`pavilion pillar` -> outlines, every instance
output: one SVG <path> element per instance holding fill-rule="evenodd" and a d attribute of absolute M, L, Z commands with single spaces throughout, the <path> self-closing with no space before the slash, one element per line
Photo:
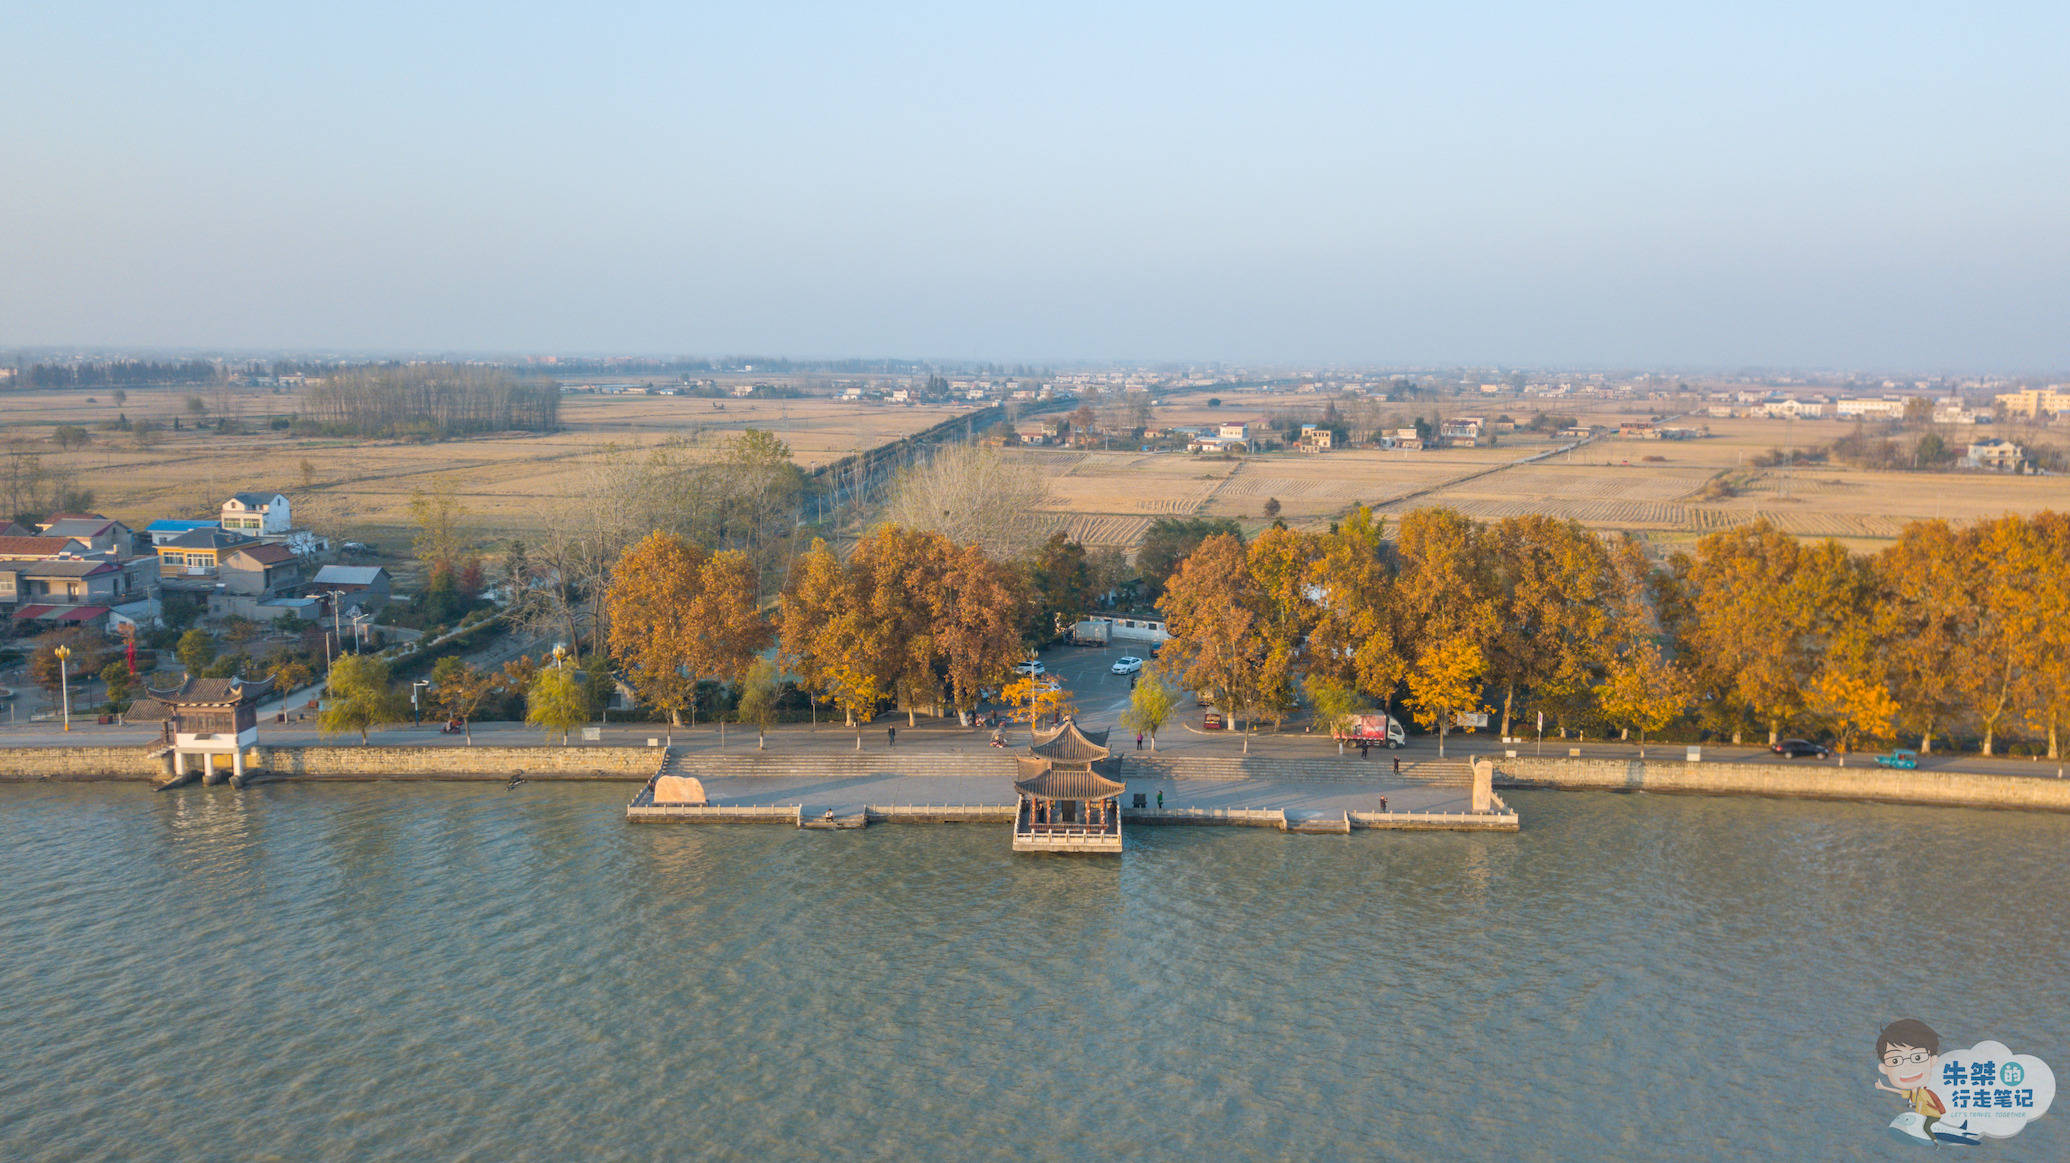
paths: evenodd
<path fill-rule="evenodd" d="M 213 752 L 202 751 L 203 771 L 203 785 L 212 785 L 215 781 L 215 771 L 213 763 Z"/>
<path fill-rule="evenodd" d="M 243 748 L 240 746 L 233 754 L 233 781 L 241 785 L 245 773 Z"/>
<path fill-rule="evenodd" d="M 184 776 L 186 772 L 185 753 L 176 749 L 173 752 L 173 772 L 176 777 Z"/>

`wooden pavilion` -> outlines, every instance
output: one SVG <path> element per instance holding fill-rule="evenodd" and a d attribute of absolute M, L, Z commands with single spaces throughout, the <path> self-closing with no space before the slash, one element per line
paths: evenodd
<path fill-rule="evenodd" d="M 1120 853 L 1123 847 L 1118 801 L 1126 786 L 1093 771 L 1093 765 L 1110 757 L 1106 731 L 1088 735 L 1069 717 L 1053 729 L 1036 732 L 1028 753 L 1019 757 L 1018 799 L 1013 846 L 1014 851 Z"/>
<path fill-rule="evenodd" d="M 175 777 L 185 777 L 190 757 L 200 758 L 204 784 L 217 783 L 216 757 L 228 757 L 233 779 L 242 785 L 245 752 L 257 742 L 257 704 L 273 690 L 273 679 L 256 680 L 184 677 L 179 686 L 168 690 L 151 689 L 124 715 L 124 722 L 162 721 L 163 747 L 170 750 Z"/>

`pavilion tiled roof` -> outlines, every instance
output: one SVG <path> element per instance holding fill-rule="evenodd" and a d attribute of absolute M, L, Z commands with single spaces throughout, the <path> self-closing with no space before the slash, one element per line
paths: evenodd
<path fill-rule="evenodd" d="M 148 696 L 166 703 L 184 705 L 232 705 L 242 702 L 254 701 L 270 692 L 273 686 L 272 677 L 254 680 L 239 678 L 198 678 L 187 675 L 178 687 L 169 690 L 149 689 Z"/>
<path fill-rule="evenodd" d="M 1087 770 L 1056 769 L 1048 760 L 1033 756 L 1021 756 L 1019 762 L 1023 778 L 1016 780 L 1015 787 L 1021 793 L 1038 799 L 1061 800 L 1096 800 L 1117 797 L 1125 791 L 1125 785 Z"/>
<path fill-rule="evenodd" d="M 1105 746 L 1109 730 L 1088 733 L 1079 728 L 1074 718 L 1066 718 L 1060 725 L 1046 732 L 1035 731 L 1031 751 L 1034 755 L 1063 764 L 1088 764 L 1109 758 L 1110 750 Z"/>
<path fill-rule="evenodd" d="M 172 708 L 160 700 L 146 696 L 135 700 L 122 716 L 123 723 L 138 723 L 161 722 L 171 717 Z"/>

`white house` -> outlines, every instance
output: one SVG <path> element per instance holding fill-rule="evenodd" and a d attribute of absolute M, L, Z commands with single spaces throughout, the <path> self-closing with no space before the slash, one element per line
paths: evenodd
<path fill-rule="evenodd" d="M 240 492 L 225 501 L 221 508 L 220 527 L 252 536 L 285 535 L 292 527 L 290 502 L 283 494 Z"/>
<path fill-rule="evenodd" d="M 1767 403 L 1761 407 L 1763 414 L 1771 418 L 1819 418 L 1825 414 L 1826 405 L 1823 401 L 1790 399 Z"/>
<path fill-rule="evenodd" d="M 1843 419 L 1856 418 L 1902 420 L 1905 413 L 1906 401 L 1901 398 L 1844 398 L 1837 401 L 1834 407 L 1837 417 Z"/>
<path fill-rule="evenodd" d="M 1998 438 L 1990 438 L 1967 445 L 1966 467 L 2002 472 L 2017 472 L 2025 458 L 2024 450 L 2018 445 L 2010 441 Z"/>

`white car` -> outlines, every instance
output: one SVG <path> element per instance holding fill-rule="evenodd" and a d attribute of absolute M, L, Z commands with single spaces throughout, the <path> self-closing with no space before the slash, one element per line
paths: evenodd
<path fill-rule="evenodd" d="M 1143 659 L 1132 656 L 1124 656 L 1116 661 L 1111 668 L 1111 673 L 1118 675 L 1140 673 L 1144 664 Z"/>
<path fill-rule="evenodd" d="M 1015 667 L 1016 672 L 1023 675 L 1042 675 L 1046 673 L 1046 666 L 1040 659 L 1022 662 Z"/>

